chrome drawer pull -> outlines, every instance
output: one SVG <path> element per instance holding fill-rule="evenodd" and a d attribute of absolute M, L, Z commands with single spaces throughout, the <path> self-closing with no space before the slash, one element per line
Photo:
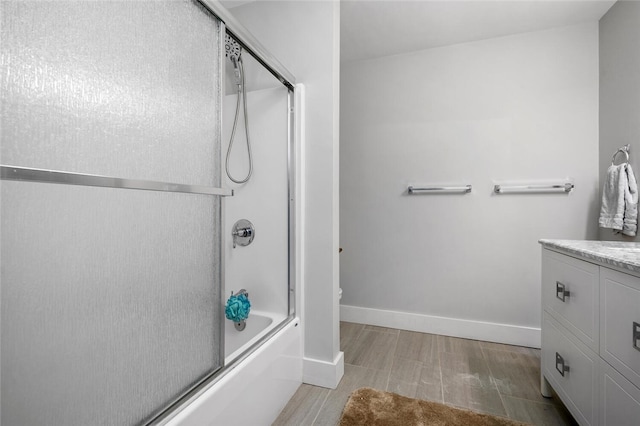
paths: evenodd
<path fill-rule="evenodd" d="M 556 365 L 555 367 L 558 372 L 564 377 L 565 376 L 565 372 L 569 372 L 570 369 L 569 366 L 565 365 L 565 361 L 563 357 L 557 352 L 556 353 Z"/>
<path fill-rule="evenodd" d="M 558 281 L 556 281 L 556 297 L 563 302 L 566 302 L 565 298 L 571 297 L 570 296 L 570 291 L 569 291 L 565 289 L 566 285 Z"/>
<path fill-rule="evenodd" d="M 640 347 L 638 346 L 638 342 L 640 339 L 640 324 L 636 322 L 633 322 L 633 346 L 636 350 L 640 351 Z"/>

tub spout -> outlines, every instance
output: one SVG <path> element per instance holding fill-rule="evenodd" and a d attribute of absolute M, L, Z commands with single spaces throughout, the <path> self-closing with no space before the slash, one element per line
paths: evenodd
<path fill-rule="evenodd" d="M 248 318 L 251 306 L 248 293 L 245 289 L 241 289 L 235 294 L 231 291 L 231 295 L 226 304 L 225 311 L 226 318 L 233 321 L 235 328 L 239 331 L 245 330 L 246 324 L 246 319 Z"/>
<path fill-rule="evenodd" d="M 235 295 L 235 296 L 246 295 L 247 298 L 249 298 L 249 293 L 244 289 L 240 289 Z M 232 296 L 234 295 L 233 290 L 231 294 Z"/>

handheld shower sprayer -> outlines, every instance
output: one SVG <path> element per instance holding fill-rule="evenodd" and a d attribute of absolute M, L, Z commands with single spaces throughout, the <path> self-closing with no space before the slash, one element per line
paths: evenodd
<path fill-rule="evenodd" d="M 238 87 L 242 85 L 242 83 L 239 64 L 239 59 L 231 55 L 230 59 L 233 65 L 236 85 Z"/>
<path fill-rule="evenodd" d="M 250 141 L 248 116 L 246 94 L 244 68 L 241 54 L 242 50 L 237 41 L 232 38 L 229 34 L 225 34 L 225 54 L 233 64 L 236 83 L 238 90 L 238 95 L 235 112 L 235 116 L 225 162 L 225 170 L 228 177 L 233 183 L 242 184 L 248 182 L 251 177 L 253 169 L 253 162 Z M 244 107 L 244 119 L 247 150 L 248 154 L 249 168 L 247 175 L 244 179 L 235 179 L 231 174 L 229 168 L 229 162 L 238 122 L 241 100 Z"/>
<path fill-rule="evenodd" d="M 239 44 L 233 37 L 228 34 L 225 34 L 225 56 L 231 59 L 233 62 L 240 58 L 241 52 L 241 48 Z"/>

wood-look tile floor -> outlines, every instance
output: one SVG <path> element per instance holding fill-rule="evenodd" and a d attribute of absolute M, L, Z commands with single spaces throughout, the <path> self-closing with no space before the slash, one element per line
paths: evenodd
<path fill-rule="evenodd" d="M 302 384 L 273 424 L 294 426 L 311 425 L 336 425 L 350 393 L 359 387 L 370 387 L 420 399 L 435 401 L 450 405 L 509 418 L 537 425 L 577 425 L 556 397 L 549 399 L 542 397 L 539 392 L 540 372 L 540 351 L 536 349 L 372 326 L 343 322 L 340 324 L 341 344 L 345 359 L 345 374 L 335 390 Z"/>

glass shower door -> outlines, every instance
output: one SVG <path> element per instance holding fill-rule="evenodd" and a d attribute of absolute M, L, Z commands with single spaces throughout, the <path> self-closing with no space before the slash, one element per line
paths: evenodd
<path fill-rule="evenodd" d="M 121 425 L 143 423 L 222 366 L 223 354 L 221 283 L 221 196 L 227 192 L 220 189 L 220 79 L 222 25 L 196 2 L 188 0 L 140 2 L 0 1 L 1 23 L 0 69 L 1 93 L 1 259 L 0 306 L 1 424 Z"/>

